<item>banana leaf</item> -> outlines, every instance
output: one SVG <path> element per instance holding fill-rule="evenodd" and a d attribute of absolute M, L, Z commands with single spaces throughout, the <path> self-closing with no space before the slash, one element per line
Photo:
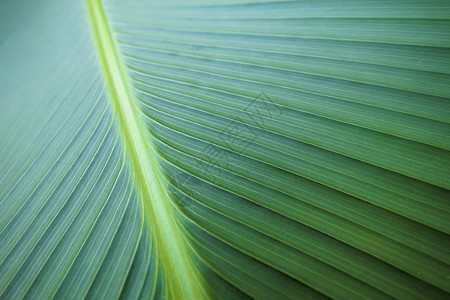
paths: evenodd
<path fill-rule="evenodd" d="M 0 3 L 0 299 L 325 299 L 449 299 L 450 285 L 450 1 L 276 0 L 149 1 L 137 0 L 39 1 L 5 0 Z"/>

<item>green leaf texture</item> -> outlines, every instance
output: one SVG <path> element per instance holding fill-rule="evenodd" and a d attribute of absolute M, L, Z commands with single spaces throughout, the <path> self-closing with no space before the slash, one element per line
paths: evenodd
<path fill-rule="evenodd" d="M 450 1 L 355 0 L 253 1 L 224 0 L 200 1 L 45 0 L 41 1 L 7 0 L 0 2 L 0 299 L 319 299 L 449 299 L 450 284 Z"/>

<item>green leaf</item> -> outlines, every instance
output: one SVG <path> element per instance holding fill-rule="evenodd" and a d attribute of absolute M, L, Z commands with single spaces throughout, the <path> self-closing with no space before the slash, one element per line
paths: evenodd
<path fill-rule="evenodd" d="M 450 4 L 446 1 L 243 1 L 231 0 L 197 1 L 116 1 L 112 0 L 60 1 L 5 0 L 0 5 L 0 299 L 118 299 L 236 299 L 362 298 L 447 299 L 450 292 Z"/>

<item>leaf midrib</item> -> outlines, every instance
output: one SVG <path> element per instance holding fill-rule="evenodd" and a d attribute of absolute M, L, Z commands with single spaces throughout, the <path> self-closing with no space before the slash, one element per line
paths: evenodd
<path fill-rule="evenodd" d="M 100 0 L 86 0 L 88 16 L 92 27 L 93 33 L 106 82 L 110 92 L 110 97 L 122 136 L 127 156 L 131 162 L 135 182 L 140 194 L 145 216 L 149 222 L 156 244 L 157 252 L 161 266 L 164 271 L 169 290 L 170 296 L 175 299 L 201 299 L 205 297 L 205 293 L 200 275 L 194 265 L 192 249 L 190 250 L 178 221 L 176 209 L 171 202 L 162 179 L 163 174 L 156 159 L 157 155 L 155 148 L 146 136 L 146 132 L 138 111 L 133 93 L 129 89 L 128 78 L 123 64 L 119 57 L 119 52 L 116 47 Z"/>

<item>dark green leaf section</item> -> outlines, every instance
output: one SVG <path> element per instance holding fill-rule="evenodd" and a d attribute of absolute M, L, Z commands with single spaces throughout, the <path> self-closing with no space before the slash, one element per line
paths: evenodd
<path fill-rule="evenodd" d="M 133 84 L 148 131 L 157 146 L 177 204 L 184 212 L 193 243 L 199 254 L 218 275 L 250 296 L 258 298 L 295 298 L 301 295 L 317 298 L 316 292 L 335 298 L 446 298 L 450 289 L 450 230 L 449 155 L 450 115 L 448 62 L 450 57 L 448 46 L 450 7 L 445 3 L 387 1 L 373 2 L 293 1 L 246 3 L 188 3 L 175 1 L 153 6 L 137 1 L 132 5 L 109 1 L 106 7 Z"/>

